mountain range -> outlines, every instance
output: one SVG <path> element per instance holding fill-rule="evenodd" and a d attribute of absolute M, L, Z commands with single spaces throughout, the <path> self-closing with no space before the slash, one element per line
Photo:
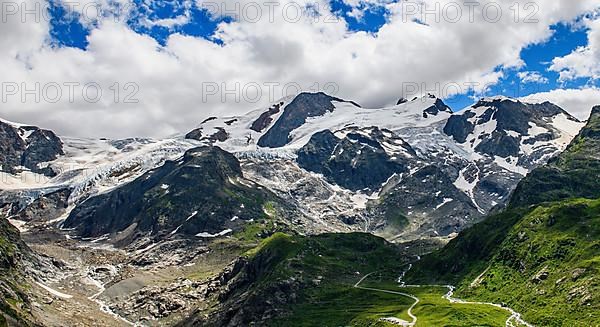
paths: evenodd
<path fill-rule="evenodd" d="M 440 99 L 430 94 L 386 108 L 363 108 L 359 104 L 322 93 L 300 93 L 244 115 L 205 118 L 195 129 L 167 139 L 133 138 L 122 140 L 72 138 L 36 127 L 0 121 L 0 164 L 3 178 L 0 190 L 2 269 L 16 277 L 0 280 L 5 300 L 1 308 L 6 321 L 22 324 L 62 325 L 77 323 L 118 325 L 122 323 L 204 325 L 289 324 L 307 311 L 322 320 L 321 312 L 307 303 L 324 297 L 343 298 L 359 291 L 343 286 L 370 270 L 401 270 L 412 261 L 450 241 L 446 247 L 412 264 L 406 276 L 411 282 L 457 284 L 462 295 L 517 305 L 508 284 L 496 280 L 506 275 L 521 283 L 545 285 L 557 270 L 563 278 L 565 266 L 544 263 L 570 257 L 572 251 L 588 253 L 577 258 L 578 277 L 562 284 L 561 296 L 590 296 L 582 305 L 597 306 L 594 278 L 595 264 L 594 199 L 600 198 L 600 187 L 590 174 L 597 174 L 598 106 L 588 122 L 582 122 L 551 102 L 531 103 L 504 97 L 483 98 L 467 109 L 455 113 Z M 541 225 L 571 231 L 575 236 L 558 235 L 546 246 L 546 230 L 533 228 L 523 235 L 518 228 L 547 218 L 553 221 Z M 534 258 L 514 247 L 515 242 L 559 254 Z M 528 318 L 552 325 L 533 305 L 519 310 Z M 590 234 L 582 237 L 580 227 L 562 228 L 576 214 Z M 508 276 L 507 268 L 526 272 L 530 278 Z M 357 317 L 339 317 L 337 323 L 358 324 Z M 65 314 L 66 306 L 78 300 L 74 314 Z M 467 280 L 478 280 L 481 287 L 466 286 Z M 318 291 L 303 291 L 309 285 L 321 285 Z M 590 264 L 579 267 L 583 256 Z M 361 323 L 372 318 L 360 315 Z M 500 288 L 505 296 L 494 295 Z M 521 294 L 520 301 L 532 300 Z M 45 317 L 38 312 L 50 309 Z"/>

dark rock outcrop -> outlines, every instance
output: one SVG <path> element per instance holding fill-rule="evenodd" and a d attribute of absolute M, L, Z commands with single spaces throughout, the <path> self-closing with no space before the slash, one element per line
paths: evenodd
<path fill-rule="evenodd" d="M 27 222 L 45 222 L 59 217 L 65 213 L 69 204 L 68 202 L 71 191 L 70 189 L 62 189 L 41 195 L 32 202 L 26 204 L 17 202 L 13 203 L 6 203 L 4 206 L 8 208 L 7 216 L 11 218 Z M 18 194 L 14 196 L 18 198 Z M 9 196 L 10 199 L 13 196 Z M 4 205 L 0 205 L 1 208 Z"/>
<path fill-rule="evenodd" d="M 591 115 L 586 125 L 562 154 L 549 161 L 547 165 L 533 170 L 517 187 L 511 198 L 511 205 L 516 207 L 525 205 L 538 204 L 543 202 L 580 197 L 592 199 L 600 198 L 600 160 L 599 156 L 600 150 L 600 106 L 595 106 L 592 111 Z"/>
<path fill-rule="evenodd" d="M 12 174 L 19 172 L 21 167 L 25 167 L 33 172 L 43 174 L 47 176 L 54 176 L 57 174 L 48 166 L 41 167 L 41 164 L 55 160 L 59 155 L 64 155 L 62 142 L 53 132 L 36 127 L 30 126 L 16 126 L 0 121 L 0 170 Z"/>
<path fill-rule="evenodd" d="M 475 113 L 471 112 L 466 112 L 465 114 L 459 115 L 454 115 L 449 118 L 444 128 L 444 133 L 453 137 L 457 142 L 462 143 L 466 142 L 468 136 L 474 131 L 475 125 L 467 121 L 471 118 L 475 117 Z"/>
<path fill-rule="evenodd" d="M 281 102 L 276 104 L 271 107 L 265 112 L 260 115 L 258 119 L 253 122 L 250 128 L 251 129 L 257 132 L 261 132 L 271 124 L 273 120 L 272 116 L 280 112 L 282 106 L 283 106 L 284 102 Z"/>
<path fill-rule="evenodd" d="M 119 245 L 126 245 L 144 234 L 161 239 L 175 233 L 191 236 L 201 233 L 209 238 L 213 235 L 225 236 L 229 229 L 238 230 L 247 220 L 260 219 L 265 216 L 263 205 L 274 197 L 271 193 L 244 179 L 237 159 L 231 154 L 216 147 L 208 146 L 189 150 L 180 161 L 168 161 L 162 166 L 143 175 L 132 182 L 107 193 L 90 198 L 75 208 L 64 224 L 64 228 L 74 228 L 81 237 L 96 237 L 107 234 L 111 235 L 111 240 Z"/>
<path fill-rule="evenodd" d="M 466 110 L 462 114 L 452 115 L 444 127 L 444 133 L 452 137 L 459 143 L 465 143 L 475 130 L 475 126 L 486 124 L 492 120 L 496 123 L 492 131 L 487 131 L 485 135 L 479 135 L 479 139 L 471 140 L 472 144 L 477 142 L 475 149 L 478 153 L 505 158 L 512 157 L 519 157 L 521 153 L 521 143 L 531 145 L 537 142 L 546 142 L 559 138 L 560 134 L 550 123 L 551 119 L 561 114 L 575 122 L 579 122 L 578 120 L 559 107 L 549 102 L 538 104 L 532 104 L 510 99 L 482 99 L 471 108 Z M 532 156 L 538 158 L 550 154 L 558 149 L 550 149 L 546 146 L 535 150 L 541 152 Z M 533 125 L 549 131 L 538 135 L 528 135 Z M 528 162 L 520 161 L 525 166 L 535 166 Z"/>
<path fill-rule="evenodd" d="M 341 186 L 351 190 L 361 190 L 365 189 L 374 190 L 379 189 L 393 174 L 407 171 L 410 165 L 416 158 L 416 153 L 406 142 L 389 130 L 381 130 L 376 127 L 362 129 L 352 128 L 342 131 L 345 135 L 342 139 L 336 137 L 331 131 L 327 130 L 315 134 L 305 146 L 299 150 L 297 162 L 303 168 L 314 172 L 323 174 L 327 179 Z"/>
<path fill-rule="evenodd" d="M 295 129 L 301 126 L 306 122 L 307 118 L 321 116 L 328 112 L 332 112 L 335 108 L 332 102 L 347 102 L 343 100 L 321 93 L 301 93 L 289 104 L 285 108 L 281 116 L 277 121 L 258 141 L 258 146 L 273 148 L 281 147 L 287 144 L 290 140 L 290 133 Z"/>
<path fill-rule="evenodd" d="M 436 99 L 435 104 L 430 107 L 426 108 L 423 112 L 423 117 L 426 118 L 430 115 L 436 116 L 437 115 L 441 112 L 453 113 L 452 109 L 448 106 L 440 99 Z"/>
<path fill-rule="evenodd" d="M 209 143 L 222 142 L 226 141 L 229 137 L 229 135 L 225 129 L 220 127 L 216 127 L 214 133 L 210 135 L 203 135 L 203 129 L 201 128 L 194 129 L 185 136 L 186 139 L 191 139 L 199 141 L 208 141 Z"/>

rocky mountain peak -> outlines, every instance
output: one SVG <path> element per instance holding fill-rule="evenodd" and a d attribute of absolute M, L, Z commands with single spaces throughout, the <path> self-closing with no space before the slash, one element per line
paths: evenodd
<path fill-rule="evenodd" d="M 108 241 L 116 245 L 125 246 L 148 237 L 158 241 L 180 234 L 201 239 L 226 235 L 241 228 L 245 222 L 261 219 L 265 215 L 263 205 L 275 196 L 265 190 L 257 188 L 255 184 L 244 179 L 239 162 L 233 155 L 217 147 L 211 146 L 205 146 L 188 150 L 181 160 L 167 162 L 162 166 L 143 175 L 132 182 L 116 189 L 90 198 L 76 207 L 64 223 L 64 227 L 75 229 L 80 236 L 95 238 L 105 235 L 109 237 Z"/>
<path fill-rule="evenodd" d="M 429 115 L 434 115 L 435 117 L 438 113 L 442 112 L 446 112 L 451 114 L 453 113 L 452 109 L 443 102 L 444 101 L 434 96 L 429 98 L 436 99 L 433 105 L 423 110 L 423 117 L 427 119 Z"/>
<path fill-rule="evenodd" d="M 352 190 L 361 190 L 366 189 L 372 192 L 380 188 L 392 175 L 407 171 L 416 159 L 417 154 L 406 142 L 392 131 L 375 127 L 362 128 L 350 127 L 334 133 L 328 130 L 317 133 L 311 137 L 310 141 L 298 151 L 298 164 L 307 170 L 322 174 L 329 180 L 345 188 Z"/>
<path fill-rule="evenodd" d="M 335 108 L 333 102 L 349 102 L 359 107 L 357 104 L 334 97 L 328 95 L 322 92 L 316 93 L 301 93 L 289 104 L 284 108 L 280 118 L 277 121 L 258 141 L 258 146 L 272 148 L 281 147 L 287 144 L 290 140 L 290 133 L 295 129 L 301 126 L 306 122 L 308 118 L 322 116 L 329 112 L 333 112 Z"/>
<path fill-rule="evenodd" d="M 476 151 L 493 157 L 498 156 L 502 158 L 530 156 L 535 161 L 556 153 L 560 150 L 552 142 L 563 137 L 573 137 L 582 125 L 581 122 L 561 108 L 549 102 L 539 103 L 526 103 L 518 100 L 502 97 L 493 98 L 482 99 L 470 108 L 454 115 L 447 121 L 444 131 L 447 135 L 451 136 L 458 142 Z M 527 167 L 529 164 L 520 159 L 523 166 Z"/>
<path fill-rule="evenodd" d="M 403 97 L 402 97 L 397 101 L 396 105 L 398 105 L 408 102 L 409 100 Z"/>
<path fill-rule="evenodd" d="M 64 155 L 63 148 L 63 144 L 60 138 L 51 131 L 38 128 L 34 126 L 26 126 L 5 122 L 0 120 L 0 171 L 13 174 L 26 170 L 49 176 L 55 176 L 56 174 L 51 168 L 42 164 L 55 160 L 59 155 Z"/>

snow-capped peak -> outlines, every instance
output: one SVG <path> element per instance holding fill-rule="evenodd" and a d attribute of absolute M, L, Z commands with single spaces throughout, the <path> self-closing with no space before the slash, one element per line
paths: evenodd
<path fill-rule="evenodd" d="M 503 101 L 522 102 L 518 99 L 501 95 L 496 95 L 498 96 L 485 97 L 480 99 L 480 102 L 490 103 L 491 102 L 499 101 Z"/>
<path fill-rule="evenodd" d="M 205 121 L 200 127 L 188 134 L 188 138 L 212 142 L 229 151 L 238 153 L 252 151 L 282 152 L 287 156 L 305 145 L 315 133 L 325 130 L 335 131 L 350 127 L 364 128 L 373 126 L 394 131 L 410 127 L 426 126 L 447 119 L 453 112 L 441 100 L 430 94 L 386 108 L 363 108 L 353 102 L 329 96 L 323 93 L 304 93 L 292 99 L 285 99 L 274 103 L 266 109 L 256 110 L 242 116 L 215 118 Z"/>

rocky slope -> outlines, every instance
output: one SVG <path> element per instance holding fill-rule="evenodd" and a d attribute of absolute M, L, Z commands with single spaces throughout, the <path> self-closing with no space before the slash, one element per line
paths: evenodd
<path fill-rule="evenodd" d="M 373 235 L 356 233 L 344 234 L 324 234 L 316 236 L 297 236 L 278 233 L 263 241 L 259 246 L 231 264 L 214 282 L 221 286 L 217 303 L 207 316 L 197 312 L 182 322 L 179 326 L 249 326 L 253 325 L 270 326 L 296 325 L 301 326 L 342 324 L 346 325 L 371 324 L 376 323 L 377 319 L 367 305 L 360 311 L 339 310 L 323 311 L 323 302 L 329 302 L 333 306 L 353 301 L 353 285 L 357 279 L 372 271 L 392 269 L 399 269 L 403 264 L 403 253 L 399 248 Z"/>
<path fill-rule="evenodd" d="M 50 197 L 59 192 L 68 192 L 67 207 L 45 215 L 46 221 L 59 222 L 76 206 L 92 196 L 109 192 L 129 183 L 169 160 L 176 160 L 193 147 L 209 144 L 221 147 L 239 160 L 245 176 L 268 189 L 295 206 L 307 217 L 305 231 L 311 233 L 322 231 L 370 231 L 391 239 L 413 239 L 438 235 L 450 235 L 477 221 L 495 207 L 503 206 L 519 180 L 532 169 L 542 164 L 565 147 L 583 124 L 551 103 L 529 104 L 506 98 L 483 99 L 471 108 L 454 114 L 440 99 L 432 95 L 399 102 L 395 107 L 374 109 L 362 108 L 354 103 L 320 93 L 303 93 L 297 96 L 280 100 L 265 110 L 257 110 L 241 116 L 210 117 L 184 137 L 161 140 L 142 139 L 110 140 L 91 140 L 62 138 L 64 153 L 47 165 L 58 175 L 49 179 L 36 174 L 28 179 L 9 174 L 5 190 L 0 192 L 2 203 L 12 203 L 12 219 L 26 226 L 29 220 L 26 213 L 16 215 L 20 210 L 39 212 L 40 197 Z M 320 192 L 306 192 L 311 188 Z"/>
<path fill-rule="evenodd" d="M 425 257 L 406 276 L 410 282 L 457 283 L 460 296 L 505 303 L 523 313 L 526 320 L 537 325 L 551 326 L 574 325 L 582 326 L 593 325 L 600 320 L 598 314 L 600 306 L 598 277 L 600 253 L 599 247 L 600 187 L 597 181 L 599 159 L 597 155 L 600 143 L 600 107 L 595 107 L 587 124 L 566 150 L 548 164 L 535 170 L 521 181 L 512 197 L 507 210 L 467 229 L 440 251 Z"/>
<path fill-rule="evenodd" d="M 241 229 L 249 222 L 265 219 L 282 205 L 274 195 L 260 186 L 244 178 L 238 160 L 231 154 L 213 146 L 207 146 L 188 150 L 180 160 L 167 162 L 162 166 L 146 173 L 132 182 L 108 192 L 88 199 L 75 208 L 63 224 L 64 228 L 75 229 L 76 235 L 87 238 L 104 238 L 117 245 L 126 245 L 141 239 L 160 241 L 179 235 L 201 239 L 207 239 L 225 236 Z"/>
<path fill-rule="evenodd" d="M 328 129 L 313 135 L 308 143 L 298 151 L 297 161 L 300 167 L 322 175 L 330 181 L 344 188 L 354 191 L 364 191 L 370 193 L 378 191 L 392 175 L 408 172 L 417 158 L 415 151 L 402 139 L 389 130 L 381 130 L 377 127 L 365 128 L 350 127 L 336 132 L 335 134 Z"/>
<path fill-rule="evenodd" d="M 62 141 L 51 131 L 32 126 L 26 126 L 0 121 L 0 171 L 12 174 L 19 173 L 26 170 L 41 174 L 48 176 L 55 176 L 56 172 L 48 166 L 48 162 L 55 160 L 59 156 L 64 154 Z"/>
<path fill-rule="evenodd" d="M 8 323 L 15 325 L 31 325 L 31 318 L 28 312 L 31 308 L 31 304 L 29 298 L 24 292 L 23 261 L 32 256 L 30 249 L 24 244 L 19 235 L 18 230 L 9 223 L 5 217 L 0 216 L 0 325 L 5 325 Z"/>
<path fill-rule="evenodd" d="M 483 99 L 470 109 L 455 113 L 432 94 L 387 108 L 371 109 L 321 93 L 305 93 L 293 98 L 283 99 L 266 108 L 240 116 L 208 118 L 187 135 L 165 139 L 90 140 L 60 137 L 61 150 L 55 156 L 31 155 L 41 148 L 54 149 L 21 125 L 6 124 L 3 144 L 15 155 L 4 157 L 15 169 L 4 174 L 0 188 L 0 209 L 21 232 L 33 249 L 68 262 L 65 275 L 34 291 L 54 294 L 52 302 L 36 295 L 39 310 L 51 312 L 50 325 L 70 325 L 81 320 L 88 324 L 117 325 L 125 321 L 167 326 L 188 315 L 186 323 L 229 324 L 261 323 L 279 316 L 281 324 L 302 321 L 309 325 L 327 318 L 334 324 L 373 322 L 365 311 L 357 315 L 328 316 L 312 304 L 331 297 L 354 301 L 351 286 L 357 277 L 372 269 L 398 269 L 405 259 L 396 247 L 370 235 L 354 234 L 314 236 L 326 232 L 368 231 L 397 242 L 426 238 L 433 242 L 451 237 L 493 210 L 503 207 L 518 182 L 533 168 L 532 177 L 521 183 L 508 213 L 491 220 L 466 249 L 476 257 L 475 266 L 509 236 L 525 204 L 540 203 L 561 194 L 595 195 L 596 183 L 583 177 L 593 169 L 595 127 L 593 119 L 569 148 L 570 157 L 551 158 L 565 148 L 583 124 L 552 104 L 533 105 L 506 98 Z M 14 164 L 40 161 L 35 166 L 51 169 L 54 174 Z M 448 271 L 480 271 L 469 265 L 444 268 Z M 292 236 L 271 237 L 254 251 L 244 253 L 281 230 Z M 596 209 L 591 202 L 578 216 L 587 217 Z M 556 189 L 518 199 L 550 185 Z M 558 212 L 549 216 L 560 227 L 562 214 Z M 21 145 L 32 147 L 24 161 Z M 241 254 L 245 255 L 224 271 L 226 264 Z M 533 216 L 524 225 L 535 223 L 540 216 Z M 584 267 L 586 276 L 596 268 Z M 535 169 L 550 160 L 548 168 Z M 564 176 L 558 183 L 551 177 Z M 226 306 L 212 306 L 214 300 Z M 532 263 L 521 260 L 528 269 Z"/>

